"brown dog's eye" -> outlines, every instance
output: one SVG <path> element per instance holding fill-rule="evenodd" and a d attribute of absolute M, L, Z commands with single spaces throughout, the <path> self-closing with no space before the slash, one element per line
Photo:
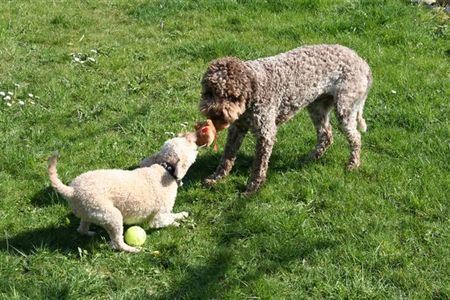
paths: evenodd
<path fill-rule="evenodd" d="M 212 90 L 208 89 L 204 89 L 202 92 L 202 97 L 205 98 L 211 99 L 213 98 L 213 94 Z"/>
<path fill-rule="evenodd" d="M 223 119 L 223 115 L 222 112 L 215 112 L 211 117 L 211 119 L 221 120 Z"/>

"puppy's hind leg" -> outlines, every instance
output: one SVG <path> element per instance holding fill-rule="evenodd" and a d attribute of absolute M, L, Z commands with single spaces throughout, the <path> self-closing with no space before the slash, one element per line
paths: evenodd
<path fill-rule="evenodd" d="M 77 230 L 80 234 L 89 236 L 91 237 L 95 235 L 96 233 L 93 231 L 89 231 L 89 227 L 91 223 L 83 220 L 81 220 L 80 223 L 79 228 L 78 226 Z"/>
<path fill-rule="evenodd" d="M 329 114 L 332 108 L 333 101 L 333 97 L 330 95 L 323 95 L 316 100 L 307 107 L 310 116 L 316 129 L 317 137 L 317 143 L 314 149 L 308 154 L 307 159 L 317 159 L 321 157 L 331 145 L 333 141 L 332 129 L 329 118 Z"/>
<path fill-rule="evenodd" d="M 124 242 L 123 231 L 123 218 L 122 214 L 116 207 L 112 206 L 102 207 L 101 212 L 97 214 L 98 218 L 98 225 L 102 226 L 107 232 L 111 240 L 111 244 L 112 248 L 116 250 L 130 252 L 134 253 L 141 251 L 137 248 L 128 245 Z"/>

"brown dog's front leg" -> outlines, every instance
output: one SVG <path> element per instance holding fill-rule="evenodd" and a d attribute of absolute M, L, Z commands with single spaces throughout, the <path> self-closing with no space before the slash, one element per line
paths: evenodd
<path fill-rule="evenodd" d="M 262 134 L 258 134 L 257 139 L 256 151 L 256 155 L 253 164 L 251 177 L 247 185 L 246 190 L 243 194 L 243 196 L 249 196 L 258 190 L 264 183 L 266 179 L 266 172 L 267 174 L 269 160 L 271 155 L 276 136 L 276 128 L 274 125 L 273 130 L 266 132 Z"/>
<path fill-rule="evenodd" d="M 228 175 L 232 169 L 234 165 L 236 159 L 237 153 L 248 130 L 247 128 L 241 128 L 232 123 L 228 130 L 228 134 L 227 141 L 224 152 L 222 156 L 219 164 L 214 174 L 207 178 L 204 182 L 208 185 L 212 185 L 222 178 Z"/>

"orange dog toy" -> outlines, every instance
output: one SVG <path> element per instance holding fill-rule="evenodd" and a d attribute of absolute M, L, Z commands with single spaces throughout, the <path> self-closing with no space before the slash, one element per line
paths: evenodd
<path fill-rule="evenodd" d="M 218 151 L 217 138 L 217 132 L 213 122 L 209 119 L 203 122 L 198 122 L 195 126 L 197 138 L 196 144 L 199 146 L 210 146 L 213 142 L 214 144 L 213 148 L 216 152 Z"/>

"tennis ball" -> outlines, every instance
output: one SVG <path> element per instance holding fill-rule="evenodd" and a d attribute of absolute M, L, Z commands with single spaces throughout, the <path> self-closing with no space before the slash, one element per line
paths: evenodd
<path fill-rule="evenodd" d="M 143 245 L 146 239 L 146 233 L 144 229 L 139 226 L 133 226 L 129 228 L 128 228 L 125 233 L 125 241 L 128 245 L 133 246 L 139 246 Z"/>

